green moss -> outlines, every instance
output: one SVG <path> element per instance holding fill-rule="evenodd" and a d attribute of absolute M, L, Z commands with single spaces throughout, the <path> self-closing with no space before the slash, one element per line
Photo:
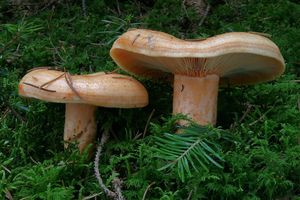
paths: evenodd
<path fill-rule="evenodd" d="M 63 150 L 63 141 L 64 105 L 24 99 L 18 96 L 17 91 L 18 82 L 28 69 L 40 66 L 59 66 L 73 73 L 87 73 L 113 70 L 117 67 L 109 56 L 109 50 L 114 40 L 129 28 L 148 28 L 167 32 L 181 38 L 194 38 L 205 37 L 230 31 L 251 31 L 262 32 L 272 35 L 272 39 L 280 48 L 286 63 L 286 74 L 272 82 L 252 86 L 221 89 L 219 94 L 218 125 L 233 135 L 235 142 L 220 144 L 224 161 L 223 170 L 210 165 L 208 171 L 191 171 L 192 175 L 183 184 L 175 168 L 157 171 L 166 161 L 157 158 L 155 147 L 155 136 L 159 136 L 166 132 L 174 132 L 174 120 L 170 117 L 172 106 L 172 88 L 169 84 L 140 79 L 149 91 L 150 103 L 147 108 L 127 110 L 99 108 L 97 114 L 98 134 L 100 138 L 102 128 L 109 128 L 114 133 L 105 147 L 100 163 L 100 169 L 106 184 L 111 188 L 111 181 L 116 174 L 124 181 L 123 194 L 128 199 L 142 199 L 147 187 L 152 184 L 146 195 L 146 199 L 186 199 L 191 193 L 191 199 L 298 199 L 300 194 L 300 148 L 298 143 L 300 130 L 300 122 L 299 97 L 300 85 L 292 80 L 299 79 L 300 31 L 300 6 L 297 0 L 262 1 L 250 0 L 210 1 L 211 9 L 204 23 L 199 27 L 200 17 L 192 7 L 185 7 L 180 0 L 130 1 L 104 0 L 100 1 L 87 1 L 87 17 L 83 17 L 81 4 L 68 1 L 60 1 L 50 6 L 33 8 L 27 11 L 22 8 L 13 8 L 5 2 L 0 2 L 0 178 L 0 198 L 10 195 L 15 199 L 27 198 L 32 199 L 81 199 L 95 194 L 99 200 L 106 198 L 99 186 L 93 172 L 93 164 L 86 155 L 80 156 L 75 146 L 67 150 Z M 143 138 L 143 132 L 152 109 L 156 109 L 151 119 L 152 124 Z"/>

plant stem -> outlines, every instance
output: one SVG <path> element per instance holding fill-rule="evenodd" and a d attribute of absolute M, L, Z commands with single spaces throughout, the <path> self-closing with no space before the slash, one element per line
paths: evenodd
<path fill-rule="evenodd" d="M 125 200 L 125 199 L 122 194 L 121 189 L 122 182 L 121 181 L 118 177 L 113 180 L 113 184 L 115 191 L 112 191 L 107 188 L 103 182 L 99 169 L 99 162 L 102 150 L 104 145 L 107 141 L 109 137 L 109 131 L 107 130 L 105 130 L 102 135 L 100 144 L 98 145 L 94 163 L 94 169 L 95 175 L 98 181 L 99 185 L 108 197 L 113 199 L 116 200 Z"/>
<path fill-rule="evenodd" d="M 104 145 L 107 141 L 109 137 L 109 133 L 108 130 L 104 130 L 104 131 L 101 138 L 100 144 L 98 145 L 96 154 L 94 162 L 94 169 L 95 175 L 97 179 L 100 186 L 105 193 L 110 197 L 115 197 L 116 195 L 115 193 L 107 188 L 103 182 L 103 181 L 100 174 L 99 167 L 99 162 L 102 150 L 102 149 Z"/>

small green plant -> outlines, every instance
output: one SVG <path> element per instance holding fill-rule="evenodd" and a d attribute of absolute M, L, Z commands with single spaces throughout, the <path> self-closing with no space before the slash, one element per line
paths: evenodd
<path fill-rule="evenodd" d="M 186 177 L 192 177 L 192 169 L 196 172 L 203 170 L 209 171 L 207 165 L 213 164 L 215 166 L 219 168 L 223 168 L 222 164 L 224 160 L 221 156 L 221 148 L 217 141 L 223 139 L 230 140 L 228 136 L 225 132 L 211 127 L 206 126 L 202 126 L 195 124 L 190 125 L 190 126 L 179 129 L 180 134 L 175 134 L 165 133 L 160 137 L 156 137 L 156 143 L 157 147 L 155 149 L 157 153 L 157 157 L 169 162 L 158 170 L 176 167 L 180 178 L 184 182 L 186 179 Z"/>
<path fill-rule="evenodd" d="M 132 21 L 133 17 L 132 15 L 128 15 L 124 19 L 112 16 L 109 16 L 105 19 L 101 20 L 102 23 L 106 30 L 98 32 L 99 34 L 104 35 L 109 35 L 110 40 L 106 41 L 104 44 L 104 45 L 108 46 L 112 44 L 118 37 L 120 35 L 126 31 L 131 28 L 136 28 L 142 25 L 142 23 L 133 23 Z"/>

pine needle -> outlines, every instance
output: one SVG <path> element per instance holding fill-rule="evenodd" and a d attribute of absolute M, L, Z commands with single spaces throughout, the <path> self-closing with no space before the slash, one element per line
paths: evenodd
<path fill-rule="evenodd" d="M 182 128 L 182 134 L 174 134 L 166 133 L 161 137 L 156 137 L 156 142 L 157 148 L 154 149 L 157 153 L 157 157 L 167 161 L 167 164 L 166 164 L 157 170 L 164 170 L 168 168 L 172 168 L 176 167 L 178 172 L 179 176 L 183 182 L 186 180 L 186 177 L 191 177 L 194 171 L 198 172 L 198 171 L 202 169 L 209 172 L 209 166 L 211 165 L 219 168 L 223 168 L 222 163 L 224 160 L 221 155 L 221 150 L 220 146 L 217 141 L 224 136 L 226 137 L 226 134 L 220 134 L 218 130 L 211 127 L 205 127 L 194 124 L 188 127 Z"/>

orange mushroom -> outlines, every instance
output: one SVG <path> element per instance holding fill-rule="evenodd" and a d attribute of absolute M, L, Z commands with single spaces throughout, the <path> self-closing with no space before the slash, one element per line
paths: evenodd
<path fill-rule="evenodd" d="M 62 103 L 66 103 L 64 135 L 64 139 L 66 142 L 77 140 L 81 153 L 87 145 L 93 143 L 96 136 L 96 128 L 95 113 L 97 106 L 113 108 L 134 108 L 143 107 L 148 104 L 148 94 L 143 85 L 136 80 L 130 77 L 118 74 L 106 74 L 102 72 L 88 75 L 76 75 L 72 76 L 65 72 L 45 69 L 38 69 L 30 72 L 23 77 L 19 84 L 19 93 L 21 96 L 33 98 L 51 102 Z"/>
<path fill-rule="evenodd" d="M 182 40 L 168 34 L 151 30 L 139 29 L 133 29 L 120 36 L 114 43 L 110 51 L 110 55 L 117 64 L 126 70 L 135 74 L 150 77 L 162 77 L 174 74 L 173 114 L 180 113 L 185 114 L 201 125 L 216 124 L 217 103 L 217 99 L 219 84 L 224 85 L 239 85 L 252 84 L 260 82 L 272 80 L 284 72 L 285 64 L 279 49 L 272 41 L 267 38 L 257 34 L 241 32 L 226 33 L 202 40 Z M 183 126 L 186 122 L 180 121 Z"/>

